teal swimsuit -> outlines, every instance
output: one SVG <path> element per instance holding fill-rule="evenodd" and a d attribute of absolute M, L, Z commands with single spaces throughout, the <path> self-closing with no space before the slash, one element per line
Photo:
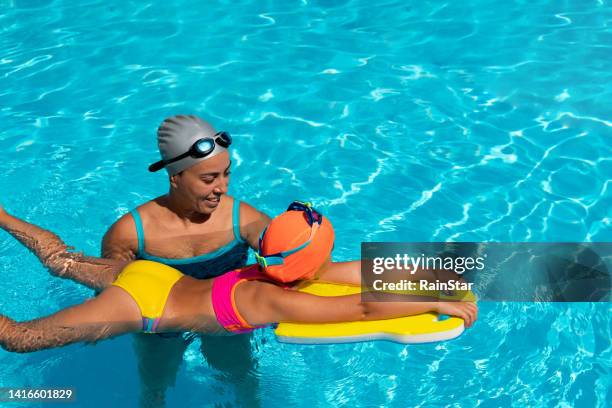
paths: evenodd
<path fill-rule="evenodd" d="M 246 264 L 249 246 L 241 237 L 239 228 L 240 224 L 239 214 L 240 202 L 235 199 L 233 204 L 232 215 L 234 239 L 226 245 L 210 253 L 194 257 L 178 259 L 167 258 L 163 258 L 147 254 L 144 247 L 144 232 L 140 215 L 136 209 L 130 212 L 135 222 L 138 240 L 138 246 L 137 259 L 149 260 L 159 262 L 168 265 L 177 269 L 183 273 L 198 279 L 212 278 L 220 275 L 228 271 L 242 267 Z"/>

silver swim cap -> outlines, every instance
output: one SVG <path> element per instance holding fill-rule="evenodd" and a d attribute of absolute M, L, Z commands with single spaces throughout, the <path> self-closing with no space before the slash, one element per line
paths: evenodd
<path fill-rule="evenodd" d="M 202 161 L 215 156 L 227 150 L 227 146 L 231 143 L 231 137 L 229 143 L 219 143 L 213 140 L 219 133 L 208 123 L 194 115 L 178 115 L 167 118 L 162 122 L 157 131 L 157 135 L 158 145 L 162 160 L 149 166 L 149 171 L 155 172 L 165 167 L 170 176 L 174 175 Z M 212 144 L 212 151 L 201 156 L 189 154 L 201 139 L 208 139 Z M 180 156 L 185 156 L 177 160 Z"/>

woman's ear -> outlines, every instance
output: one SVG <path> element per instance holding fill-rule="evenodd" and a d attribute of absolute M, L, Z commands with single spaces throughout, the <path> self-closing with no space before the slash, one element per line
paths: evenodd
<path fill-rule="evenodd" d="M 176 174 L 172 175 L 169 179 L 171 187 L 175 190 L 178 186 L 178 180 L 180 177 L 181 172 Z"/>

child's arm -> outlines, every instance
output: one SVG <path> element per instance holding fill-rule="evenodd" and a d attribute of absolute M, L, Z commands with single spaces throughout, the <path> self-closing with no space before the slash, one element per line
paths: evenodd
<path fill-rule="evenodd" d="M 54 233 L 22 220 L 9 214 L 0 207 L 0 227 L 9 233 L 38 257 L 42 264 L 50 270 L 56 276 L 72 280 L 94 289 L 104 289 L 112 283 L 126 262 L 92 257 L 87 257 L 80 253 L 68 252 L 68 246 Z"/>
<path fill-rule="evenodd" d="M 434 300 L 421 302 L 401 302 L 395 301 L 363 302 L 360 294 L 334 297 L 322 297 L 295 291 L 288 291 L 270 284 L 264 284 L 257 290 L 257 296 L 253 296 L 251 302 L 254 307 L 244 304 L 237 298 L 239 311 L 250 324 L 255 325 L 287 321 L 301 323 L 329 323 L 359 321 L 380 320 L 401 317 L 429 312 L 434 312 L 456 316 L 465 320 L 466 327 L 470 327 L 477 318 L 477 305 L 472 302 L 439 302 Z"/>
<path fill-rule="evenodd" d="M 22 353 L 58 347 L 81 341 L 92 342 L 130 332 L 139 331 L 142 327 L 142 321 L 139 308 L 129 294 L 120 288 L 111 287 L 95 298 L 89 300 L 82 304 L 73 306 L 46 317 L 24 322 L 17 322 L 5 316 L 0 315 L 0 347 L 8 351 Z"/>
<path fill-rule="evenodd" d="M 336 283 L 357 286 L 361 286 L 361 273 L 362 261 L 356 260 L 357 261 L 339 262 L 333 262 L 319 272 L 317 279 L 324 282 Z M 453 280 L 464 282 L 461 276 L 452 271 L 440 270 L 429 270 L 419 269 L 413 273 L 403 270 L 392 269 L 387 271 L 385 276 L 394 276 L 390 281 L 403 279 L 416 282 L 423 280 L 434 282 L 438 280 L 446 282 Z M 367 271 L 372 271 L 372 260 L 365 260 L 363 263 Z"/>
<path fill-rule="evenodd" d="M 331 262 L 318 273 L 317 279 L 326 282 L 351 285 L 360 286 L 362 282 L 361 270 L 363 265 L 367 271 L 372 271 L 373 265 L 372 260 L 354 260 L 356 261 L 338 262 Z M 429 270 L 419 270 L 414 273 L 402 270 L 392 269 L 386 272 L 387 276 L 392 275 L 398 280 L 401 279 L 416 281 L 423 279 L 433 281 L 439 278 L 446 279 L 459 276 L 452 272 Z"/>

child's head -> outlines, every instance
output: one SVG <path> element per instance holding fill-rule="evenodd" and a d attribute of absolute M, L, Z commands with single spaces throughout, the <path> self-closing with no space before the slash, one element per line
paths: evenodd
<path fill-rule="evenodd" d="M 315 210 L 308 204 L 293 202 L 286 212 L 274 218 L 261 237 L 257 259 L 264 272 L 274 280 L 282 282 L 291 282 L 302 279 L 311 279 L 324 263 L 328 262 L 334 243 L 334 231 L 330 221 Z"/>

